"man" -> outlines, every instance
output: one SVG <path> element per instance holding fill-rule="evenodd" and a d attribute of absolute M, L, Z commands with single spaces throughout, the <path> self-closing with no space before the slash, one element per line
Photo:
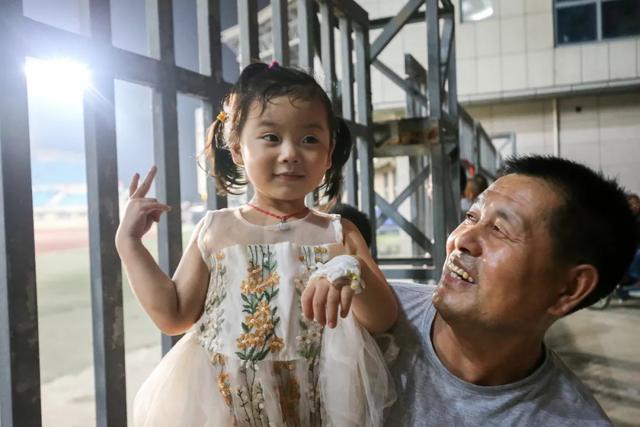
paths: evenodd
<path fill-rule="evenodd" d="M 582 165 L 558 158 L 534 156 L 513 159 L 507 162 L 505 175 L 492 184 L 471 207 L 465 219 L 447 240 L 447 257 L 438 287 L 396 284 L 394 288 L 402 307 L 401 319 L 392 332 L 401 351 L 390 367 L 396 383 L 398 400 L 388 413 L 387 426 L 610 426 L 610 421 L 587 389 L 543 342 L 544 334 L 557 319 L 591 304 L 610 292 L 624 272 L 635 250 L 635 239 L 629 231 L 635 226 L 623 192 L 614 181 L 609 181 Z"/>
<path fill-rule="evenodd" d="M 488 183 L 486 178 L 481 175 L 477 174 L 467 180 L 463 193 L 463 197 L 461 201 L 461 208 L 463 213 L 467 212 L 472 204 L 473 204 L 479 195 L 488 187 Z"/>
<path fill-rule="evenodd" d="M 634 193 L 627 194 L 627 200 L 633 216 L 634 214 L 636 235 L 638 239 L 636 243 L 636 250 L 635 255 L 625 275 L 620 283 L 624 286 L 635 285 L 640 281 L 640 196 Z"/>

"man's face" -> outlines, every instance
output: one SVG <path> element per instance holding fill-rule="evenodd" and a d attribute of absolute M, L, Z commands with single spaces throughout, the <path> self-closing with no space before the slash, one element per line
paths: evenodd
<path fill-rule="evenodd" d="M 500 178 L 483 193 L 470 209 L 466 218 L 449 237 L 447 243 L 447 257 L 440 282 L 433 299 L 434 305 L 445 320 L 449 323 L 460 321 L 472 328 L 477 327 L 501 332 L 533 330 L 544 331 L 548 325 L 549 317 L 547 310 L 557 299 L 565 272 L 554 258 L 553 243 L 549 228 L 549 220 L 553 210 L 562 203 L 558 193 L 541 179 L 513 174 Z"/>

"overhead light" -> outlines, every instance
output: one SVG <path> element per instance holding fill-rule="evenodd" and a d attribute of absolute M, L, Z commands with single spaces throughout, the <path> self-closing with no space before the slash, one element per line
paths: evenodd
<path fill-rule="evenodd" d="M 91 80 L 90 72 L 84 64 L 68 59 L 51 59 L 27 58 L 24 69 L 26 74 L 29 92 L 33 91 L 33 95 L 59 98 L 64 99 L 74 99 L 82 96 L 85 90 L 89 87 Z"/>

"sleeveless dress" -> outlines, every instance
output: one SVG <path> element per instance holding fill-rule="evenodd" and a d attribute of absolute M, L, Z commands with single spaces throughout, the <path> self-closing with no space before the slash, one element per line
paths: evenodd
<path fill-rule="evenodd" d="M 278 225 L 260 226 L 247 222 L 236 208 L 208 212 L 201 222 L 198 243 L 204 261 L 210 270 L 210 279 L 202 316 L 165 356 L 139 390 L 134 402 L 134 424 L 140 427 L 211 426 L 382 426 L 383 412 L 395 399 L 393 384 L 383 358 L 374 340 L 352 315 L 339 319 L 336 328 L 323 328 L 302 316 L 300 296 L 315 265 L 345 252 L 340 217 L 311 210 L 305 218 L 286 222 L 285 228 Z"/>

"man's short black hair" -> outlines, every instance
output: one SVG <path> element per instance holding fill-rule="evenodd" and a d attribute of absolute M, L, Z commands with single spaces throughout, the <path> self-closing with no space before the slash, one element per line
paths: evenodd
<path fill-rule="evenodd" d="M 579 163 L 558 157 L 533 155 L 508 159 L 505 164 L 505 174 L 519 174 L 543 179 L 556 190 L 564 203 L 552 213 L 550 221 L 550 232 L 554 242 L 555 257 L 560 261 L 572 264 L 591 264 L 598 270 L 599 280 L 593 291 L 577 305 L 574 311 L 589 306 L 610 293 L 626 271 L 631 262 L 636 249 L 636 244 L 634 219 L 626 199 L 626 193 L 615 181 L 606 177 Z"/>
<path fill-rule="evenodd" d="M 344 218 L 352 222 L 360 232 L 369 248 L 371 246 L 372 238 L 372 233 L 371 224 L 367 215 L 349 204 L 337 203 L 330 211 L 330 213 L 340 214 Z"/>

